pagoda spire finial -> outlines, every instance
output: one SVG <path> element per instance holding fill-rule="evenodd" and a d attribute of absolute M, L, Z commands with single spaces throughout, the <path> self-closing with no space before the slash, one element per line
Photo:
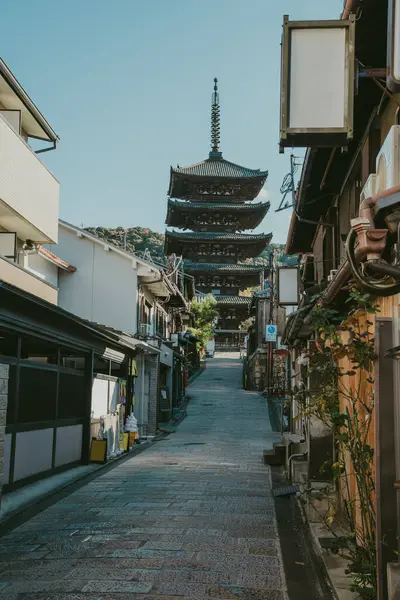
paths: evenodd
<path fill-rule="evenodd" d="M 211 120 L 211 148 L 210 157 L 221 157 L 222 155 L 219 149 L 220 141 L 220 109 L 218 87 L 218 79 L 214 77 L 214 89 L 212 97 Z"/>

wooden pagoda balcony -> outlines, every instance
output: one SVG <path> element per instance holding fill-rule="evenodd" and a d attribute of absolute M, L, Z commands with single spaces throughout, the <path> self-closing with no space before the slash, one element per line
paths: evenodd
<path fill-rule="evenodd" d="M 232 258 L 231 262 L 234 263 L 247 258 L 253 258 L 260 255 L 272 239 L 272 233 L 266 234 L 213 233 L 211 232 L 188 232 L 182 233 L 174 231 L 171 232 L 167 231 L 165 235 L 165 252 L 167 255 L 174 254 L 188 258 L 208 257 L 209 262 L 218 262 L 218 258 L 222 256 Z"/>
<path fill-rule="evenodd" d="M 169 199 L 166 223 L 169 226 L 175 227 L 186 230 L 201 231 L 207 230 L 240 232 L 255 229 L 262 221 L 266 215 L 270 207 L 270 202 L 243 203 L 221 202 L 216 203 L 206 202 L 187 202 Z"/>

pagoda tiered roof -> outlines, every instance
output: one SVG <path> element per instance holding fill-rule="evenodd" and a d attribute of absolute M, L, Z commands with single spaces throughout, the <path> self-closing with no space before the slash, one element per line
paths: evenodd
<path fill-rule="evenodd" d="M 218 152 L 214 153 L 210 151 L 209 158 L 200 162 L 184 167 L 171 168 L 171 173 L 178 175 L 182 174 L 203 177 L 237 179 L 243 179 L 262 178 L 266 179 L 268 175 L 268 171 L 262 171 L 259 169 L 251 169 L 226 160 L 222 158 L 222 153 Z"/>
<path fill-rule="evenodd" d="M 268 170 L 251 169 L 225 159 L 220 150 L 220 109 L 217 79 L 214 79 L 214 90 L 211 111 L 211 151 L 205 160 L 188 166 L 171 167 L 166 225 L 174 230 L 167 230 L 165 234 L 165 254 L 182 256 L 185 260 L 183 271 L 195 280 L 196 290 L 201 294 L 212 293 L 216 301 L 219 317 L 216 332 L 226 333 L 234 346 L 239 343 L 237 334 L 246 334 L 239 328 L 250 312 L 251 297 L 238 295 L 246 288 L 263 284 L 269 266 L 250 264 L 246 260 L 259 256 L 272 239 L 272 233 L 251 234 L 246 232 L 259 226 L 270 208 L 270 203 L 256 200 L 268 176 Z"/>
<path fill-rule="evenodd" d="M 168 210 L 166 220 L 166 225 L 187 229 L 196 230 L 208 226 L 215 226 L 222 225 L 233 229 L 239 231 L 256 228 L 261 222 L 267 213 L 270 207 L 270 202 L 243 203 L 223 202 L 190 202 L 168 199 Z"/>
<path fill-rule="evenodd" d="M 165 235 L 165 252 L 167 255 L 172 254 L 176 254 L 180 256 L 209 256 L 228 255 L 236 258 L 231 262 L 235 262 L 243 258 L 251 258 L 259 256 L 272 239 L 272 233 L 264 234 L 249 234 L 225 232 L 224 233 L 214 232 L 187 232 L 167 231 Z"/>
<path fill-rule="evenodd" d="M 209 198 L 217 199 L 230 198 L 237 201 L 252 200 L 258 196 L 268 176 L 268 171 L 254 170 L 223 159 L 220 151 L 211 151 L 207 160 L 184 167 L 171 167 L 170 176 L 170 182 L 168 194 L 170 197 L 191 200 L 199 200 Z"/>
<path fill-rule="evenodd" d="M 243 289 L 247 287 L 260 285 L 262 274 L 268 271 L 268 267 L 263 265 L 238 264 L 220 263 L 199 263 L 185 262 L 184 268 L 185 272 L 195 277 L 196 281 L 196 287 L 202 291 L 211 291 L 214 289 L 219 289 L 222 295 L 228 293 L 227 290 L 236 290 Z"/>
<path fill-rule="evenodd" d="M 214 297 L 218 305 L 247 306 L 249 307 L 251 302 L 251 297 L 243 296 L 223 296 L 215 295 Z"/>
<path fill-rule="evenodd" d="M 262 265 L 218 263 L 199 263 L 185 262 L 185 271 L 189 273 L 196 272 L 204 272 L 211 271 L 217 273 L 259 273 L 268 270 L 267 266 Z"/>

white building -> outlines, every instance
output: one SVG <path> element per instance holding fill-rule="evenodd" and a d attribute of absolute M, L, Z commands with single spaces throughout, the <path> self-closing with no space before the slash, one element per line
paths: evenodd
<path fill-rule="evenodd" d="M 59 138 L 4 62 L 0 58 L 0 279 L 52 303 L 57 304 L 57 267 L 52 268 L 47 258 L 37 255 L 29 256 L 36 244 L 56 243 L 58 236 L 59 182 L 39 158 L 41 151 L 55 148 Z M 42 141 L 42 147 L 35 152 L 30 145 L 31 140 Z"/>
<path fill-rule="evenodd" d="M 135 410 L 141 436 L 154 435 L 160 411 L 160 401 L 166 393 L 171 399 L 173 355 L 172 349 L 164 343 L 169 337 L 170 318 L 163 305 L 175 291 L 162 269 L 94 236 L 88 232 L 60 220 L 57 252 L 62 259 L 76 268 L 74 273 L 63 271 L 59 277 L 59 306 L 93 323 L 116 331 L 137 350 L 136 359 L 138 374 L 135 384 Z M 97 388 L 96 380 L 92 399 L 95 407 Z M 95 408 L 93 418 L 99 417 Z"/>
<path fill-rule="evenodd" d="M 53 247 L 58 240 L 59 183 L 39 158 L 42 151 L 54 149 L 59 138 L 4 62 L 0 58 L 0 489 L 7 492 L 40 478 L 88 461 L 90 442 L 90 386 L 93 376 L 93 361 L 108 355 L 124 355 L 125 348 L 116 336 L 98 329 L 57 306 L 59 273 L 72 273 L 75 269 L 42 246 L 49 243 Z"/>

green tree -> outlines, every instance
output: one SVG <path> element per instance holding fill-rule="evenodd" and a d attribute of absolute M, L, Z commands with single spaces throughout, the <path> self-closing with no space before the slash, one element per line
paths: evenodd
<path fill-rule="evenodd" d="M 204 348 L 209 340 L 213 339 L 213 322 L 218 316 L 217 304 L 213 296 L 209 295 L 204 298 L 201 302 L 194 302 L 191 309 L 194 316 L 194 327 L 189 329 L 191 333 L 201 340 L 201 347 Z"/>

